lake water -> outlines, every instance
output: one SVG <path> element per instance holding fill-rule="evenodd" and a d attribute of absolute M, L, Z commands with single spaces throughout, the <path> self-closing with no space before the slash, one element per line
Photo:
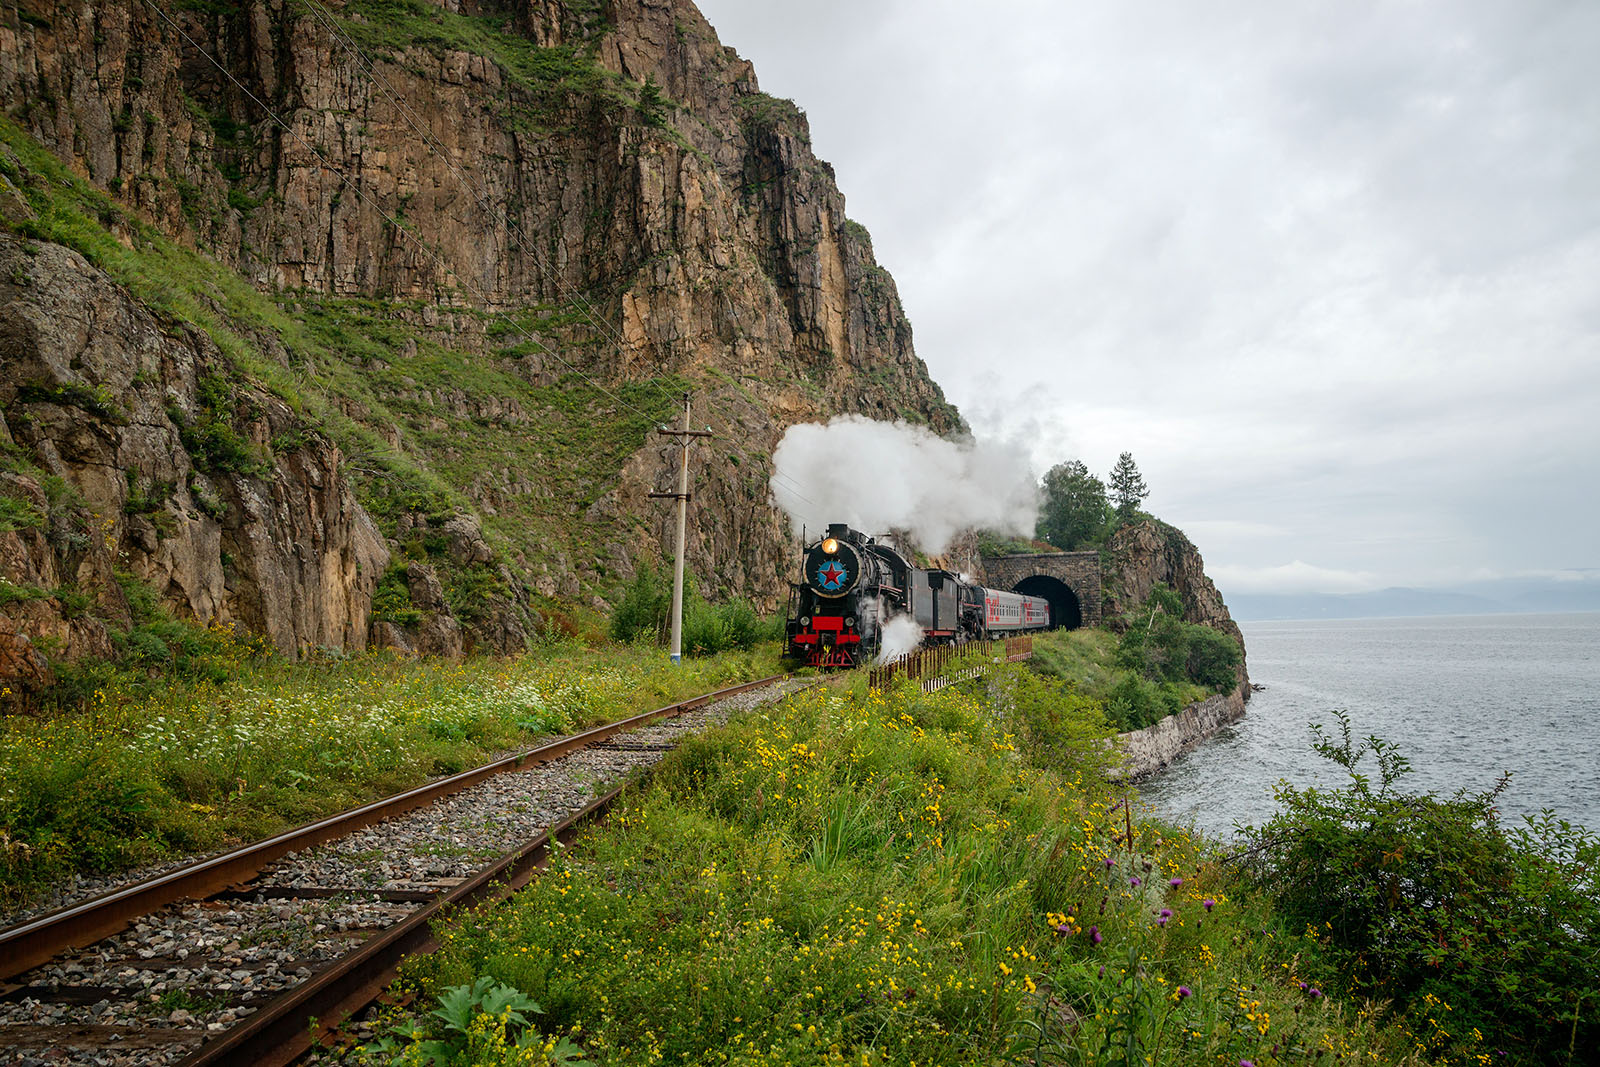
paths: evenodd
<path fill-rule="evenodd" d="M 1299 785 L 1336 785 L 1346 781 L 1342 769 L 1312 752 L 1310 721 L 1335 731 L 1334 709 L 1348 711 L 1356 738 L 1374 734 L 1397 744 L 1413 765 L 1401 788 L 1442 792 L 1489 789 L 1504 770 L 1514 775 L 1498 806 L 1506 822 L 1547 807 L 1575 823 L 1600 831 L 1600 613 L 1243 623 L 1251 681 L 1266 687 L 1251 699 L 1245 719 L 1213 737 L 1140 788 L 1155 810 L 1216 835 L 1230 836 L 1235 821 L 1259 824 L 1273 812 L 1272 787 L 1282 778 Z M 1377 768 L 1369 756 L 1362 768 L 1375 783 Z"/>

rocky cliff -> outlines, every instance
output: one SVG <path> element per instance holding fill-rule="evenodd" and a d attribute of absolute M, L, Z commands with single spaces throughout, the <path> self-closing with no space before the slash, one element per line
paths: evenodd
<path fill-rule="evenodd" d="M 250 627 L 286 650 L 382 642 L 436 650 L 519 647 L 551 598 L 597 599 L 667 545 L 670 510 L 646 495 L 671 477 L 671 446 L 651 433 L 692 389 L 696 420 L 719 435 L 692 453 L 696 492 L 689 560 L 711 592 L 776 604 L 792 561 L 785 529 L 766 499 L 770 449 L 787 425 L 848 410 L 953 428 L 959 421 L 915 355 L 901 302 L 792 103 L 770 97 L 688 0 L 344 0 L 164 4 L 27 1 L 0 5 L 0 169 L 0 468 L 0 641 L 17 677 L 38 669 L 31 638 L 65 657 L 102 650 L 132 584 L 153 588 L 182 618 Z"/>
<path fill-rule="evenodd" d="M 1244 649 L 1243 636 L 1210 578 L 1205 575 L 1204 562 L 1198 550 L 1181 530 L 1157 520 L 1148 520 L 1120 528 L 1110 539 L 1103 554 L 1103 618 L 1114 628 L 1132 611 L 1145 602 L 1157 585 L 1168 585 L 1177 592 L 1184 606 L 1184 621 L 1205 625 L 1228 634 Z M 1248 694 L 1248 677 L 1242 661 L 1239 674 L 1242 693 Z"/>

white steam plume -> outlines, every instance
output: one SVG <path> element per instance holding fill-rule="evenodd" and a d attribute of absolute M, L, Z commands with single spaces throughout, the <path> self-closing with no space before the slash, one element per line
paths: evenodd
<path fill-rule="evenodd" d="M 1008 443 L 946 440 L 923 427 L 900 422 L 879 422 L 857 415 L 843 415 L 823 424 L 797 424 L 788 429 L 774 452 L 775 472 L 770 484 L 774 500 L 788 514 L 797 534 L 803 523 L 818 531 L 825 523 L 842 522 L 874 535 L 892 528 L 910 530 L 925 551 L 941 554 L 959 530 L 976 527 L 1031 537 L 1037 518 L 1037 484 L 1025 449 Z"/>
<path fill-rule="evenodd" d="M 924 631 L 911 615 L 899 615 L 889 620 L 882 628 L 882 640 L 881 649 L 877 660 L 879 664 L 885 663 L 915 650 L 921 642 Z"/>

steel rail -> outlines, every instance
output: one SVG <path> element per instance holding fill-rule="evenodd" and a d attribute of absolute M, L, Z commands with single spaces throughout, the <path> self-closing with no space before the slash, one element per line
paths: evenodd
<path fill-rule="evenodd" d="M 40 965 L 70 949 L 92 944 L 124 929 L 139 918 L 179 899 L 201 899 L 246 883 L 269 864 L 286 855 L 414 809 L 500 773 L 536 766 L 655 720 L 679 715 L 720 699 L 779 681 L 785 675 L 776 675 L 702 695 L 563 738 L 546 745 L 364 805 L 237 849 L 86 900 L 0 931 L 0 980 L 10 978 Z"/>
<path fill-rule="evenodd" d="M 501 900 L 531 882 L 537 871 L 548 863 L 551 840 L 570 844 L 587 822 L 604 814 L 630 785 L 624 784 L 607 793 L 381 934 L 334 962 L 331 966 L 268 1003 L 262 1010 L 215 1041 L 208 1042 L 180 1062 L 177 1067 L 225 1067 L 246 1063 L 262 1067 L 287 1067 L 311 1048 L 315 1039 L 333 1030 L 374 1000 L 394 981 L 403 957 L 433 951 L 439 946 L 430 925 L 446 911 Z"/>

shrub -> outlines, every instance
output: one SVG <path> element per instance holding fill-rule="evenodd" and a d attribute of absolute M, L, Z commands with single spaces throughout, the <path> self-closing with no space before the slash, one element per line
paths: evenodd
<path fill-rule="evenodd" d="M 0 492 L 0 533 L 25 528 L 42 528 L 45 524 L 45 518 L 34 504 L 27 500 Z"/>
<path fill-rule="evenodd" d="M 749 650 L 763 640 L 777 640 L 781 635 L 776 620 L 762 620 L 747 602 L 734 601 L 721 605 L 708 604 L 698 593 L 693 575 L 686 571 L 684 579 L 682 649 L 686 655 L 712 655 L 735 649 Z M 611 632 L 613 639 L 626 642 L 641 641 L 660 643 L 666 641 L 671 629 L 672 577 L 666 566 L 656 567 L 644 562 L 639 566 L 633 580 L 624 588 L 622 597 L 612 617 Z"/>
<path fill-rule="evenodd" d="M 1190 679 L 1216 692 L 1227 692 L 1237 684 L 1238 669 L 1242 662 L 1243 654 L 1239 644 L 1226 634 L 1208 627 L 1189 624 L 1186 672 Z"/>
<path fill-rule="evenodd" d="M 696 596 L 691 599 L 686 590 L 683 631 L 683 649 L 689 655 L 710 655 L 734 649 L 748 650 L 762 640 L 773 639 L 777 636 L 772 625 L 760 619 L 748 602 L 735 600 L 723 605 L 711 605 Z"/>
<path fill-rule="evenodd" d="M 465 623 L 479 623 L 489 618 L 494 609 L 509 597 L 509 590 L 499 574 L 486 565 L 475 565 L 457 570 L 448 570 L 442 575 L 445 598 L 453 614 Z"/>
<path fill-rule="evenodd" d="M 1182 621 L 1183 606 L 1177 593 L 1169 587 L 1158 586 L 1144 603 L 1132 614 L 1118 650 L 1118 662 L 1125 668 L 1153 681 L 1176 681 L 1186 674 L 1188 647 L 1188 633 Z"/>
<path fill-rule="evenodd" d="M 1349 773 L 1348 786 L 1328 791 L 1280 786 L 1281 810 L 1254 837 L 1252 872 L 1259 883 L 1276 894 L 1278 911 L 1291 923 L 1324 932 L 1347 982 L 1364 995 L 1389 999 L 1393 1009 L 1427 1019 L 1443 1003 L 1452 1014 L 1454 1038 L 1437 1026 L 1426 1041 L 1441 1053 L 1475 1029 L 1519 1063 L 1570 1064 L 1575 1050 L 1600 1048 L 1594 984 L 1600 957 L 1600 839 L 1547 813 L 1514 830 L 1501 826 L 1493 803 L 1510 778 L 1483 792 L 1461 791 L 1447 798 L 1399 791 L 1393 785 L 1411 769 L 1396 747 L 1374 736 L 1355 744 L 1347 715 L 1337 713 L 1341 734 L 1336 742 L 1317 725 L 1314 749 Z M 1377 789 L 1356 768 L 1370 754 L 1378 765 Z"/>
<path fill-rule="evenodd" d="M 671 602 L 671 582 L 663 575 L 663 569 L 647 563 L 641 563 L 636 570 L 635 577 L 625 588 L 622 598 L 613 615 L 610 632 L 614 639 L 625 642 L 640 640 L 659 641 L 664 635 Z"/>
<path fill-rule="evenodd" d="M 374 591 L 372 602 L 372 618 L 374 622 L 384 621 L 403 626 L 413 626 L 421 621 L 421 611 L 412 604 L 405 566 L 395 563 L 385 570 Z"/>
<path fill-rule="evenodd" d="M 1184 621 L 1182 601 L 1174 590 L 1165 586 L 1154 589 L 1144 605 L 1131 614 L 1117 653 L 1118 664 L 1153 682 L 1173 684 L 1196 683 L 1214 692 L 1226 692 L 1234 687 L 1243 653 L 1237 642 L 1228 635 L 1209 627 Z"/>
<path fill-rule="evenodd" d="M 47 403 L 62 406 L 76 407 L 111 422 L 125 424 L 127 420 L 108 387 L 103 385 L 91 386 L 73 382 L 55 383 L 35 380 L 23 383 L 17 390 L 16 399 L 18 403 Z"/>
<path fill-rule="evenodd" d="M 1187 704 L 1189 695 L 1182 686 L 1175 683 L 1159 683 L 1131 674 L 1122 677 L 1111 689 L 1105 700 L 1105 710 L 1108 717 L 1120 730 L 1127 731 L 1147 727 L 1180 710 Z"/>

